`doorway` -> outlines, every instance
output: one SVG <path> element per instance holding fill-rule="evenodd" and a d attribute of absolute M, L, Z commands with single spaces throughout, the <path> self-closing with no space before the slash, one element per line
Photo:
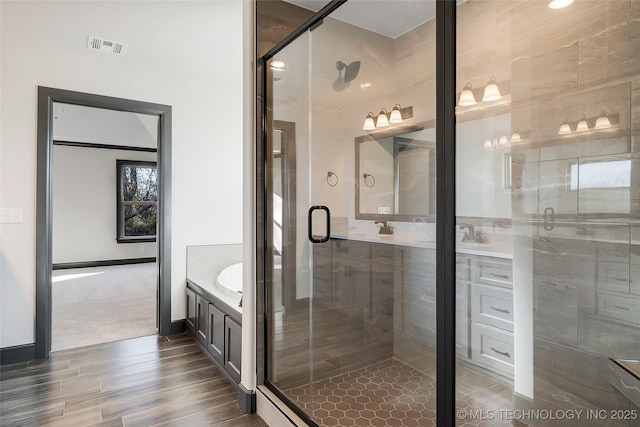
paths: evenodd
<path fill-rule="evenodd" d="M 157 286 L 157 325 L 159 335 L 167 335 L 171 333 L 170 243 L 171 239 L 168 209 L 171 204 L 171 106 L 44 87 L 38 87 L 37 177 L 36 248 L 36 358 L 47 358 L 52 348 L 52 282 L 53 260 L 53 227 L 52 168 L 54 140 L 53 126 L 55 114 L 55 105 L 60 104 L 147 115 L 157 117 L 157 246 L 155 253 L 157 260 L 155 271 Z"/>
<path fill-rule="evenodd" d="M 52 176 L 52 275 L 52 351 L 56 351 L 157 334 L 157 277 L 156 255 L 158 184 L 157 151 L 158 139 L 158 116 L 59 103 L 54 104 Z"/>

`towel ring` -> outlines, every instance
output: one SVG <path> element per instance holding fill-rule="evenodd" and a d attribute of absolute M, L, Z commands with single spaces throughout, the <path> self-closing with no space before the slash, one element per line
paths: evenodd
<path fill-rule="evenodd" d="M 365 187 L 366 186 L 370 188 L 374 186 L 375 186 L 376 181 L 374 176 L 370 174 L 364 173 L 363 175 Z"/>
<path fill-rule="evenodd" d="M 339 180 L 338 175 L 331 171 L 330 170 L 327 174 L 327 176 L 326 180 L 329 186 L 334 187 L 338 184 Z"/>

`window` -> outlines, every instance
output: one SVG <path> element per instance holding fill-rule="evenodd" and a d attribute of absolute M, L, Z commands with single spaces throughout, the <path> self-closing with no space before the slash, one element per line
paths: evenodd
<path fill-rule="evenodd" d="M 158 193 L 157 166 L 156 162 L 117 160 L 117 243 L 152 242 L 156 241 L 157 207 Z"/>

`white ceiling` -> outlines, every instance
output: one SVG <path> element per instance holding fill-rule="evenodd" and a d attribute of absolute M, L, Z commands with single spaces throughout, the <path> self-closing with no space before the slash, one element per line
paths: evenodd
<path fill-rule="evenodd" d="M 394 39 L 410 30 L 435 17 L 435 0 L 350 0 L 339 8 L 330 16 L 336 19 L 385 36 Z M 317 11 L 328 4 L 328 0 L 284 0 L 288 2 L 310 10 Z"/>

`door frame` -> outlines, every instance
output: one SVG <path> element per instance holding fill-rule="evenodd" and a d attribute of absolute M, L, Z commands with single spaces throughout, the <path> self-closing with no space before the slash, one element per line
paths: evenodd
<path fill-rule="evenodd" d="M 55 102 L 112 110 L 157 116 L 159 120 L 157 155 L 159 187 L 158 204 L 157 269 L 158 296 L 157 305 L 158 329 L 159 335 L 171 335 L 171 226 L 169 213 L 171 204 L 171 106 L 146 102 L 46 87 L 38 86 L 37 125 L 37 168 L 36 191 L 36 256 L 35 357 L 39 359 L 48 358 L 51 350 L 52 338 L 52 164 L 53 138 L 53 106 Z"/>
<path fill-rule="evenodd" d="M 456 94 L 455 90 L 456 76 L 456 0 L 434 0 L 436 4 L 436 118 L 436 347 L 436 393 L 437 427 L 453 426 L 456 422 L 455 382 L 456 360 L 455 334 L 456 310 L 456 247 L 456 203 L 456 118 L 455 114 Z M 258 59 L 256 70 L 258 114 L 257 151 L 260 167 L 256 176 L 258 192 L 257 206 L 263 207 L 257 213 L 267 214 L 267 152 L 264 148 L 269 139 L 269 114 L 273 111 L 270 103 L 272 99 L 268 62 L 275 55 L 308 30 L 312 31 L 348 0 L 331 0 L 328 4 Z M 256 220 L 258 231 L 256 235 L 256 245 L 258 249 L 257 272 L 257 281 L 259 285 L 258 317 L 263 323 L 258 330 L 258 381 L 270 390 L 294 412 L 312 427 L 317 425 L 309 416 L 294 404 L 274 385 L 266 379 L 270 361 L 266 343 L 270 329 L 267 320 L 268 294 L 265 279 L 268 275 L 268 263 L 260 258 L 260 250 L 265 257 L 265 250 L 269 245 L 267 223 L 258 216 Z"/>

